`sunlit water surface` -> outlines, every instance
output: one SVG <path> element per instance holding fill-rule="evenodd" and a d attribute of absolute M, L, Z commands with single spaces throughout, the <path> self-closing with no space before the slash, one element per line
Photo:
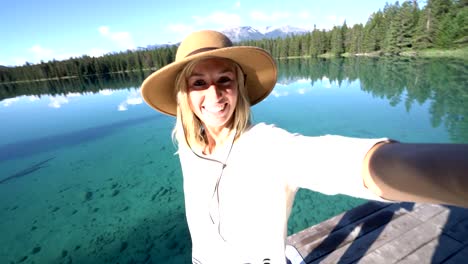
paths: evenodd
<path fill-rule="evenodd" d="M 73 85 L 62 87 L 63 95 L 53 92 L 31 95 L 27 93 L 5 96 L 0 102 L 0 230 L 2 245 L 0 249 L 0 263 L 127 263 L 133 261 L 139 263 L 190 263 L 191 242 L 185 221 L 181 171 L 170 135 L 175 119 L 152 110 L 143 102 L 139 92 L 140 77 L 123 85 L 107 88 L 105 82 L 92 92 L 77 92 Z M 260 104 L 253 107 L 253 121 L 271 123 L 290 131 L 312 136 L 330 134 L 360 137 L 388 137 L 409 142 L 468 142 L 467 109 L 468 95 L 465 63 L 428 60 L 383 61 L 382 60 L 299 61 L 280 62 L 280 78 L 272 94 Z M 300 190 L 297 196 L 289 226 L 289 233 L 293 233 L 365 202 L 359 199 L 343 196 L 327 196 L 307 190 Z"/>

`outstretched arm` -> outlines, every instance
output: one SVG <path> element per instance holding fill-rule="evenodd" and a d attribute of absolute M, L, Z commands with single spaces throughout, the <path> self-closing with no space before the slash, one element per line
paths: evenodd
<path fill-rule="evenodd" d="M 375 193 L 383 198 L 390 200 L 447 204 L 468 207 L 468 144 L 419 144 L 397 143 L 379 143 L 370 150 L 365 159 L 363 171 L 363 177 L 365 186 Z"/>

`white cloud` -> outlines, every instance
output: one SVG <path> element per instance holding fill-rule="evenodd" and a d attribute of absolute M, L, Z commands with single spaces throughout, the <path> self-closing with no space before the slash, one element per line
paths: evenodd
<path fill-rule="evenodd" d="M 118 111 L 124 111 L 128 110 L 128 106 L 131 105 L 138 105 L 143 103 L 143 100 L 139 92 L 131 92 L 128 96 L 126 100 L 124 102 L 120 103 L 118 107 Z"/>
<path fill-rule="evenodd" d="M 108 26 L 102 26 L 98 28 L 99 33 L 104 37 L 110 40 L 120 48 L 123 49 L 134 49 L 135 45 L 130 33 L 125 31 L 119 32 L 112 32 Z"/>
<path fill-rule="evenodd" d="M 68 59 L 72 57 L 78 57 L 82 55 L 68 52 L 60 51 L 44 47 L 38 44 L 36 44 L 31 47 L 27 49 L 25 53 L 29 53 L 28 59 L 21 57 L 14 57 L 10 59 L 10 63 L 13 66 L 20 66 L 24 65 L 28 62 L 34 64 L 38 63 L 41 61 L 47 62 L 53 60 L 53 59 L 58 60 L 63 60 Z M 2 64 L 7 65 L 8 63 Z"/>
<path fill-rule="evenodd" d="M 69 59 L 73 57 L 79 57 L 83 55 L 84 54 L 72 53 L 67 52 L 65 53 L 58 53 L 53 56 L 54 59 L 59 60 L 64 60 Z"/>
<path fill-rule="evenodd" d="M 300 79 L 295 82 L 297 83 L 301 83 L 299 84 L 308 83 L 310 82 L 310 79 Z"/>
<path fill-rule="evenodd" d="M 88 54 L 89 56 L 94 57 L 99 57 L 107 53 L 109 53 L 109 51 L 107 50 L 102 49 L 98 48 L 92 48 Z"/>
<path fill-rule="evenodd" d="M 273 90 L 271 94 L 272 95 L 276 97 L 277 98 L 283 96 L 288 96 L 289 94 L 289 92 L 287 91 L 279 91 Z"/>
<path fill-rule="evenodd" d="M 33 102 L 39 100 L 41 99 L 37 96 L 28 96 L 30 102 Z"/>
<path fill-rule="evenodd" d="M 181 33 L 186 34 L 187 32 L 191 32 L 193 28 L 192 26 L 183 24 L 170 24 L 168 27 L 168 29 L 172 32 Z"/>
<path fill-rule="evenodd" d="M 25 58 L 14 58 L 12 59 L 13 63 L 13 66 L 18 66 L 22 65 L 21 66 L 26 64 L 26 62 L 34 63 L 32 62 L 34 61 L 30 60 L 29 61 Z"/>
<path fill-rule="evenodd" d="M 48 106 L 54 108 L 59 108 L 64 104 L 70 103 L 67 97 L 63 96 L 58 96 L 56 97 L 51 97 L 50 100 L 50 104 L 49 102 Z"/>
<path fill-rule="evenodd" d="M 98 28 L 98 30 L 101 34 L 102 35 L 109 35 L 110 31 L 110 30 L 108 26 L 102 26 Z"/>
<path fill-rule="evenodd" d="M 325 25 L 324 23 L 323 28 L 327 29 L 331 29 L 335 26 L 341 26 L 344 22 L 346 18 L 345 17 L 341 17 L 334 15 L 329 15 L 331 16 L 327 16 L 325 20 Z"/>
<path fill-rule="evenodd" d="M 139 98 L 131 98 L 127 99 L 127 103 L 130 105 L 138 105 L 143 103 L 143 101 L 141 97 L 137 97 Z"/>
<path fill-rule="evenodd" d="M 214 25 L 219 25 L 225 27 L 233 27 L 240 26 L 241 24 L 241 18 L 239 15 L 235 14 L 218 11 L 217 11 L 205 16 L 194 16 L 192 17 L 197 25 L 200 26 L 210 25 L 210 27 Z"/>
<path fill-rule="evenodd" d="M 79 93 L 70 93 L 65 96 L 58 96 L 50 97 L 50 102 L 48 105 L 49 107 L 56 108 L 60 108 L 62 105 L 70 103 L 69 102 L 69 98 L 74 97 L 78 97 L 83 96 Z"/>
<path fill-rule="evenodd" d="M 128 110 L 128 108 L 126 104 L 123 103 L 118 106 L 118 111 L 124 111 Z"/>
<path fill-rule="evenodd" d="M 301 11 L 300 13 L 299 11 L 298 17 L 303 20 L 307 20 L 312 18 L 312 17 L 308 11 Z"/>
<path fill-rule="evenodd" d="M 235 9 L 237 9 L 241 7 L 241 5 L 240 1 L 237 1 L 234 6 Z"/>
<path fill-rule="evenodd" d="M 326 88 L 331 88 L 332 86 L 331 82 L 330 81 L 327 77 L 322 77 L 322 86 Z"/>
<path fill-rule="evenodd" d="M 275 12 L 268 14 L 261 11 L 253 11 L 250 13 L 250 17 L 254 20 L 256 21 L 267 22 L 275 22 L 281 20 L 287 19 L 287 18 L 291 17 L 290 13 L 286 12 Z"/>
<path fill-rule="evenodd" d="M 20 99 L 16 98 L 7 98 L 9 99 L 4 99 L 2 102 L 3 106 L 8 107 L 12 104 L 18 101 Z"/>
<path fill-rule="evenodd" d="M 56 50 L 43 46 L 39 44 L 36 44 L 27 49 L 27 53 L 31 54 L 27 57 L 28 59 L 21 57 L 12 58 L 9 63 L 1 63 L 0 65 L 4 65 L 13 64 L 12 66 L 16 66 L 23 65 L 27 62 L 35 64 L 41 61 L 47 62 L 54 59 L 57 60 L 65 60 L 74 57 L 79 57 L 85 54 L 90 55 L 88 56 L 98 57 L 110 52 L 110 50 L 106 50 L 101 48 L 91 48 L 89 52 L 81 53 L 60 50 Z M 109 40 L 119 49 L 123 50 L 130 49 L 135 49 L 135 45 L 133 40 L 129 32 L 112 32 L 108 26 L 102 26 L 98 28 L 100 35 Z M 112 48 L 113 51 L 117 49 Z"/>
<path fill-rule="evenodd" d="M 237 14 L 233 13 L 229 13 L 221 11 L 216 11 L 209 14 L 202 16 L 192 16 L 193 22 L 188 24 L 180 23 L 172 23 L 166 26 L 168 31 L 182 38 L 192 32 L 198 28 L 207 28 L 217 30 L 221 30 L 225 28 L 241 26 L 241 17 Z M 240 1 L 235 4 L 240 6 Z"/>
<path fill-rule="evenodd" d="M 28 49 L 28 51 L 33 54 L 32 55 L 33 60 L 29 62 L 36 63 L 37 63 L 41 60 L 45 62 L 49 61 L 53 59 L 60 60 L 68 59 L 68 58 L 76 56 L 77 55 L 63 52 L 58 52 L 52 49 L 43 47 L 41 45 L 37 44 Z M 22 59 L 21 60 L 17 60 L 18 64 L 16 65 L 23 65 L 26 61 Z"/>
<path fill-rule="evenodd" d="M 38 45 L 35 45 L 30 48 L 29 47 L 29 51 L 33 53 L 33 54 L 36 58 L 51 57 L 52 57 L 54 53 L 55 52 L 51 49 L 44 48 L 37 44 Z"/>
<path fill-rule="evenodd" d="M 99 93 L 105 96 L 108 96 L 113 94 L 114 92 L 112 90 L 108 89 L 104 89 L 104 90 L 99 91 Z"/>

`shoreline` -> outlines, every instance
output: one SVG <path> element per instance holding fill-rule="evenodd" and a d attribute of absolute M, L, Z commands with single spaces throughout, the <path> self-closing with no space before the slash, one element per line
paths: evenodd
<path fill-rule="evenodd" d="M 332 58 L 366 57 L 374 58 L 397 57 L 405 58 L 409 57 L 420 58 L 446 58 L 468 60 L 468 46 L 467 46 L 455 49 L 435 49 L 413 50 L 404 51 L 396 55 L 386 54 L 381 51 L 376 51 L 365 53 L 344 53 L 338 56 L 333 54 L 327 53 L 319 55 L 315 58 L 323 58 L 327 59 Z M 73 79 L 80 78 L 79 74 L 71 76 L 67 76 L 46 78 L 30 80 L 21 80 L 6 82 L 0 82 L 0 85 L 17 84 L 21 83 L 40 82 L 55 80 Z M 141 71 L 151 71 L 156 69 L 150 68 L 146 68 L 144 69 L 138 69 L 114 72 L 107 73 L 109 74 L 116 74 L 129 73 Z M 314 58 L 311 56 L 289 56 L 287 57 L 277 57 L 276 60 L 299 59 L 307 59 Z M 86 75 L 80 77 L 99 76 L 99 74 L 94 75 Z"/>
<path fill-rule="evenodd" d="M 450 58 L 468 60 L 468 46 L 455 49 L 436 49 L 412 50 L 408 50 L 394 55 L 386 53 L 382 51 L 377 51 L 361 53 L 343 53 L 339 55 L 335 55 L 330 53 L 326 53 L 315 56 L 318 58 L 337 58 L 344 57 L 342 58 L 355 57 L 373 57 L 377 58 L 394 57 L 400 57 L 404 58 L 406 57 L 429 58 Z M 274 58 L 279 60 L 292 59 L 307 59 L 314 58 L 311 56 L 290 56 L 286 57 L 280 57 Z"/>

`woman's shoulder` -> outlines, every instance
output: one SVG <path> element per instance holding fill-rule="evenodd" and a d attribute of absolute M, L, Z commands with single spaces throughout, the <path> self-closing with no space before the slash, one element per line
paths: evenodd
<path fill-rule="evenodd" d="M 251 132 L 257 133 L 261 132 L 265 132 L 280 131 L 287 132 L 287 131 L 279 127 L 274 124 L 269 124 L 262 122 L 260 123 L 252 124 L 248 131 Z"/>
<path fill-rule="evenodd" d="M 281 138 L 290 138 L 288 137 L 295 135 L 273 124 L 269 124 L 265 123 L 261 123 L 253 124 L 242 136 L 242 138 L 254 140 L 278 140 Z"/>

